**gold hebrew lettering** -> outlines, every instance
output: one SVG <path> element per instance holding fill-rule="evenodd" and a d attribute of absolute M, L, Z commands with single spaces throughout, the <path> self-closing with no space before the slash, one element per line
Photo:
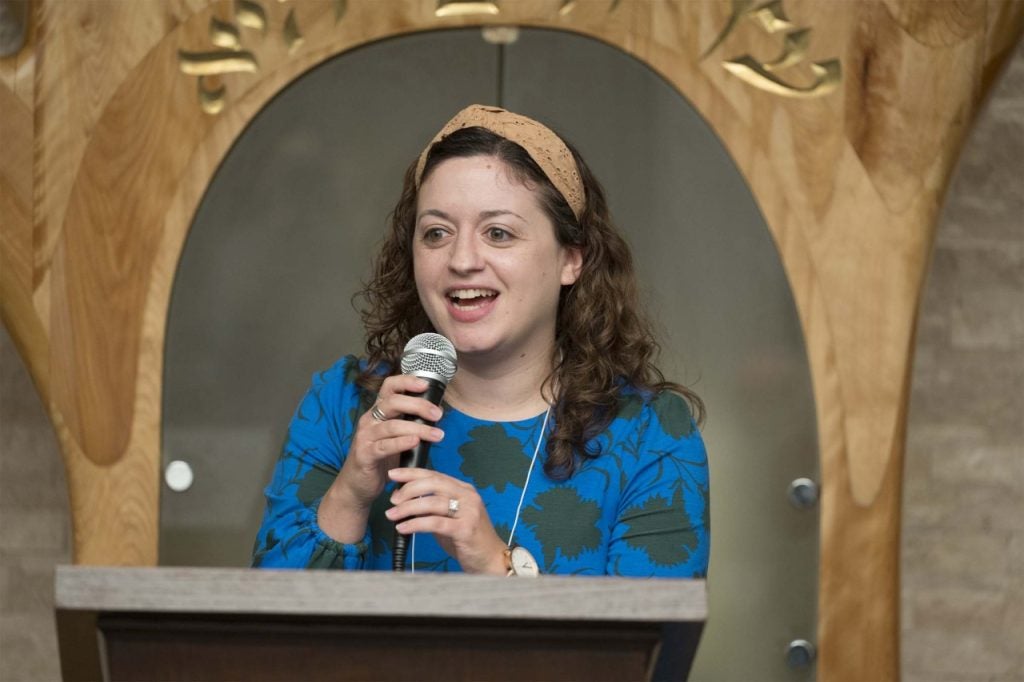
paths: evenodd
<path fill-rule="evenodd" d="M 742 20 L 748 18 L 756 23 L 761 30 L 769 34 L 784 33 L 782 50 L 774 60 L 762 62 L 747 54 L 723 62 L 724 69 L 753 86 L 785 97 L 804 98 L 819 97 L 834 91 L 841 80 L 841 66 L 838 59 L 811 63 L 809 67 L 814 77 L 814 82 L 806 87 L 792 85 L 775 74 L 806 61 L 810 43 L 811 28 L 797 28 L 785 13 L 782 0 L 769 0 L 759 3 L 754 0 L 732 0 L 730 15 L 725 26 L 699 58 L 703 60 L 718 48 L 733 32 Z"/>
<path fill-rule="evenodd" d="M 747 10 L 746 15 L 758 22 L 765 31 L 769 33 L 774 33 L 794 28 L 793 24 L 786 15 L 782 6 L 782 0 L 770 0 L 770 1 L 751 9 Z"/>
<path fill-rule="evenodd" d="M 303 43 L 304 39 L 298 26 L 294 7 L 288 10 L 283 30 L 283 36 L 285 43 L 288 48 L 289 54 L 293 54 Z"/>
<path fill-rule="evenodd" d="M 761 64 L 768 71 L 779 71 L 803 61 L 809 48 L 810 36 L 810 29 L 799 29 L 785 34 L 783 49 L 779 56 L 774 60 Z"/>
<path fill-rule="evenodd" d="M 701 54 L 700 59 L 702 60 L 715 51 L 719 45 L 721 45 L 735 29 L 741 19 L 754 9 L 754 0 L 732 0 L 732 6 L 731 13 L 724 28 L 712 42 L 710 46 Z"/>
<path fill-rule="evenodd" d="M 755 0 L 732 0 L 731 13 L 726 25 L 705 51 L 701 54 L 700 59 L 704 59 L 728 38 L 743 19 L 749 18 L 755 21 L 765 32 L 772 33 L 791 29 L 795 26 L 787 17 L 782 6 L 782 0 L 770 0 L 759 5 L 755 5 Z"/>
<path fill-rule="evenodd" d="M 479 15 L 499 15 L 500 9 L 495 2 L 472 0 L 438 0 L 438 4 L 434 13 L 437 18 L 464 16 Z"/>
<path fill-rule="evenodd" d="M 221 112 L 225 106 L 226 96 L 226 87 L 223 85 L 214 89 L 208 89 L 205 84 L 205 76 L 201 76 L 197 79 L 198 87 L 198 95 L 201 108 L 206 114 L 215 115 Z"/>
<path fill-rule="evenodd" d="M 723 66 L 731 73 L 751 85 L 771 93 L 792 98 L 810 98 L 822 96 L 836 90 L 841 79 L 841 69 L 839 60 L 833 59 L 828 61 L 811 63 L 810 68 L 815 77 L 814 83 L 807 87 L 797 87 L 785 82 L 769 71 L 759 62 L 747 54 L 738 58 L 724 62 Z"/>
<path fill-rule="evenodd" d="M 572 12 L 576 8 L 577 0 L 563 0 L 558 12 L 559 16 L 566 16 Z"/>
<path fill-rule="evenodd" d="M 335 24 L 338 24 L 346 14 L 348 7 L 347 0 L 334 0 L 334 10 Z"/>
<path fill-rule="evenodd" d="M 259 71 L 259 67 L 254 55 L 250 52 L 242 50 L 234 51 L 190 52 L 179 49 L 179 68 L 185 74 L 201 76 L 244 72 L 251 73 Z"/>
<path fill-rule="evenodd" d="M 216 18 L 211 18 L 210 27 L 210 38 L 212 43 L 216 46 L 233 50 L 237 50 L 241 49 L 240 33 L 237 27 L 232 24 L 220 20 Z"/>
<path fill-rule="evenodd" d="M 243 26 L 258 30 L 265 35 L 267 31 L 267 19 L 265 11 L 262 6 L 251 0 L 237 0 L 235 6 L 235 16 L 237 21 Z"/>

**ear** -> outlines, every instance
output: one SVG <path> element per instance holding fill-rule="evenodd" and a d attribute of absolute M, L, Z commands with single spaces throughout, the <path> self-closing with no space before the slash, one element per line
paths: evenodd
<path fill-rule="evenodd" d="M 563 247 L 563 263 L 560 280 L 562 285 L 571 285 L 575 283 L 579 276 L 582 268 L 583 260 L 582 250 L 578 247 Z"/>

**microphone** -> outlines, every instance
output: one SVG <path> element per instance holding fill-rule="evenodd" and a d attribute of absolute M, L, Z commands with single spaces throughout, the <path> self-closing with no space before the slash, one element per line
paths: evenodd
<path fill-rule="evenodd" d="M 419 395 L 436 405 L 440 403 L 448 383 L 454 377 L 456 370 L 456 352 L 452 343 L 442 335 L 434 333 L 424 333 L 413 337 L 405 346 L 401 360 L 402 374 L 415 376 L 427 381 L 428 387 L 425 392 Z M 421 468 L 427 465 L 431 442 L 421 440 L 416 446 L 400 454 L 400 466 Z M 393 570 L 399 572 L 405 570 L 405 560 L 408 537 L 396 531 L 393 549 Z M 428 421 L 418 416 L 408 415 L 404 419 L 433 426 L 433 422 Z"/>
<path fill-rule="evenodd" d="M 428 388 L 421 396 L 435 405 L 439 405 L 447 385 L 456 372 L 456 352 L 452 343 L 442 335 L 434 333 L 424 333 L 414 337 L 406 345 L 400 362 L 403 375 L 412 375 L 427 381 Z M 401 453 L 400 462 L 401 467 L 426 467 L 431 442 L 422 441 L 412 449 Z M 416 416 L 406 416 L 405 419 L 418 423 L 433 425 L 433 423 Z"/>

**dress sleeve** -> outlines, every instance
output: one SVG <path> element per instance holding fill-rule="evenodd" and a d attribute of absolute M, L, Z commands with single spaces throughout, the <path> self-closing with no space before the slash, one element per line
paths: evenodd
<path fill-rule="evenodd" d="M 710 546 L 708 462 L 703 440 L 682 397 L 666 391 L 652 399 L 636 418 L 641 419 L 636 466 L 624 488 L 616 522 L 611 532 L 607 574 L 639 577 L 661 576 L 666 577 L 704 578 L 707 573 Z"/>
<path fill-rule="evenodd" d="M 361 410 L 358 390 L 352 381 L 359 370 L 356 358 L 346 357 L 329 370 L 314 375 L 312 385 L 301 401 L 290 423 L 287 436 L 269 485 L 265 490 L 266 507 L 263 521 L 254 545 L 252 563 L 253 567 L 282 568 L 329 568 L 360 569 L 364 567 L 370 542 L 369 529 L 361 542 L 350 544 L 337 542 L 321 530 L 317 522 L 317 510 L 322 498 L 338 473 L 350 446 L 355 423 Z"/>

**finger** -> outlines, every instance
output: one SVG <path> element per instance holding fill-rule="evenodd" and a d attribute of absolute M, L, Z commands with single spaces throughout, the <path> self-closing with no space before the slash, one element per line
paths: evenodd
<path fill-rule="evenodd" d="M 385 515 L 390 521 L 399 521 L 411 517 L 433 515 L 454 518 L 449 512 L 450 498 L 437 495 L 431 495 L 411 499 L 386 510 Z"/>
<path fill-rule="evenodd" d="M 378 392 L 379 398 L 386 398 L 395 394 L 416 393 L 421 393 L 427 390 L 428 386 L 428 382 L 421 378 L 410 375 L 395 375 L 385 379 Z"/>
<path fill-rule="evenodd" d="M 377 423 L 372 421 L 364 424 L 357 431 L 353 445 L 357 452 L 364 452 L 368 450 L 380 455 L 407 450 L 415 446 L 421 441 L 426 441 L 432 443 L 440 442 L 444 437 L 443 430 L 427 425 L 401 420 L 390 420 L 381 423 Z M 400 444 L 396 441 L 401 438 Z"/>
<path fill-rule="evenodd" d="M 443 412 L 440 407 L 423 398 L 414 395 L 394 394 L 380 399 L 375 404 L 374 409 L 379 410 L 385 420 L 393 420 L 408 416 L 415 416 L 434 423 L 442 418 Z"/>
<path fill-rule="evenodd" d="M 398 504 L 407 499 L 420 496 L 438 494 L 447 494 L 456 489 L 446 477 L 430 469 L 406 467 L 389 471 L 388 477 L 399 484 L 391 500 L 393 504 Z"/>
<path fill-rule="evenodd" d="M 426 479 L 438 479 L 438 481 L 445 481 L 457 488 L 465 484 L 463 482 L 433 470 L 420 468 L 407 467 L 403 468 L 398 468 L 388 471 L 388 476 L 393 480 L 397 482 L 404 483 Z"/>
<path fill-rule="evenodd" d="M 390 501 L 393 505 L 399 505 L 409 500 L 421 497 L 438 495 L 447 498 L 452 496 L 446 489 L 443 483 L 439 481 L 434 477 L 419 479 L 406 483 L 400 483 L 391 496 Z"/>
<path fill-rule="evenodd" d="M 388 437 L 377 440 L 372 443 L 371 452 L 375 460 L 379 460 L 398 455 L 400 453 L 413 448 L 420 443 L 420 438 L 415 435 L 400 435 L 395 437 Z"/>
<path fill-rule="evenodd" d="M 468 504 L 475 504 L 479 499 L 479 495 L 473 487 L 457 480 L 425 470 L 427 475 L 417 477 L 407 482 L 401 483 L 392 494 L 390 501 L 396 505 L 417 497 L 436 496 L 444 499 L 447 506 L 447 499 L 459 500 L 464 507 Z"/>
<path fill-rule="evenodd" d="M 410 450 L 418 445 L 421 441 L 438 442 L 444 437 L 443 431 L 436 428 L 404 421 L 390 422 L 358 430 L 351 451 L 355 461 L 376 466 L 384 465 L 384 472 L 400 465 L 399 457 L 400 453 Z"/>
<path fill-rule="evenodd" d="M 396 525 L 396 530 L 400 533 L 407 535 L 414 533 L 431 533 L 450 538 L 454 536 L 458 527 L 455 519 L 451 519 L 444 516 L 430 515 L 411 518 L 401 522 Z"/>
<path fill-rule="evenodd" d="M 444 431 L 434 426 L 398 419 L 390 419 L 385 422 L 369 426 L 366 431 L 370 436 L 370 440 L 378 440 L 403 436 L 412 436 L 432 442 L 438 442 L 444 438 Z"/>

